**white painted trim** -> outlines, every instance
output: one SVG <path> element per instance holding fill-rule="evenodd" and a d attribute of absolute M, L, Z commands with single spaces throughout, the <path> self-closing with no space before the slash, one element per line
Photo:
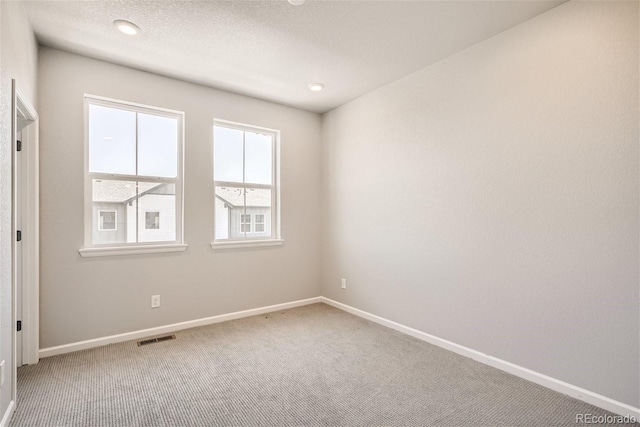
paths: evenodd
<path fill-rule="evenodd" d="M 17 137 L 17 117 L 18 113 L 16 80 L 12 78 L 11 83 L 12 90 L 11 95 L 11 148 L 11 234 L 9 238 L 11 242 L 11 322 L 10 326 L 11 332 L 11 363 L 4 368 L 9 371 L 11 376 L 11 398 L 14 403 L 17 398 L 17 333 L 16 329 L 17 303 L 17 263 L 18 243 L 16 238 L 18 213 L 16 199 L 17 190 L 16 171 L 17 153 L 15 145 Z"/>
<path fill-rule="evenodd" d="M 125 255 L 148 254 L 153 253 L 176 252 L 181 252 L 186 250 L 188 246 L 187 244 L 161 244 L 157 245 L 139 245 L 127 247 L 120 246 L 116 247 L 101 247 L 83 248 L 79 249 L 79 252 L 82 257 L 89 257 L 110 256 Z"/>
<path fill-rule="evenodd" d="M 5 368 L 11 375 L 11 398 L 14 403 L 17 398 L 17 366 L 26 363 L 37 363 L 39 343 L 39 222 L 38 133 L 39 119 L 36 111 L 19 87 L 15 79 L 11 79 L 11 234 L 10 238 L 12 246 L 11 257 L 11 346 L 12 361 Z M 23 146 L 21 152 L 17 151 L 18 116 L 27 122 L 22 131 Z M 16 326 L 16 320 L 23 320 L 23 326 L 21 334 L 20 359 L 18 361 L 18 344 Z M 19 228 L 23 236 L 21 244 L 17 242 L 16 233 Z M 21 295 L 21 304 L 18 308 L 18 289 Z M 20 205 L 16 202 L 20 193 Z M 21 264 L 18 270 L 18 254 Z M 18 284 L 18 271 L 20 274 L 20 281 Z M 19 310 L 22 318 L 17 318 Z"/>
<path fill-rule="evenodd" d="M 321 297 L 321 301 L 326 304 L 403 333 L 490 366 L 537 384 L 622 416 L 633 416 L 636 420 L 640 420 L 640 409 L 623 403 L 565 382 L 480 352 L 452 342 L 375 315 L 325 297 Z"/>
<path fill-rule="evenodd" d="M 39 117 L 31 105 L 24 99 L 18 87 L 17 94 L 18 108 L 23 116 L 27 119 L 28 123 L 22 130 L 22 180 L 23 210 L 22 227 L 27 233 L 23 235 L 22 258 L 22 320 L 22 355 L 22 364 L 34 364 L 38 362 L 39 339 Z"/>
<path fill-rule="evenodd" d="M 325 297 L 315 297 L 307 299 L 230 313 L 142 330 L 47 348 L 40 350 L 40 358 L 48 357 L 57 355 L 155 335 L 247 317 L 321 302 L 432 344 L 540 385 L 622 416 L 632 416 L 640 420 L 640 409 L 631 406 L 565 382 L 514 364 L 415 329 L 333 300 Z"/>
<path fill-rule="evenodd" d="M 280 131 L 276 129 L 269 128 L 261 126 L 248 124 L 239 122 L 231 121 L 223 119 L 213 118 L 213 126 L 220 125 L 221 127 L 225 127 L 234 129 L 242 131 L 249 131 L 251 132 L 255 131 L 259 132 L 261 131 L 271 133 L 280 133 Z"/>
<path fill-rule="evenodd" d="M 218 323 L 231 320 L 253 316 L 262 314 L 321 302 L 321 296 L 312 298 L 274 305 L 224 314 L 220 315 L 183 322 L 110 336 L 73 343 L 53 347 L 45 348 L 40 350 L 40 358 L 48 357 L 80 350 L 88 349 L 125 341 L 131 340 L 202 326 Z"/>
<path fill-rule="evenodd" d="M 235 129 L 243 132 L 243 164 L 245 163 L 244 140 L 245 132 L 254 132 L 271 134 L 273 136 L 272 157 L 272 184 L 268 185 L 265 184 L 239 183 L 214 180 L 214 187 L 221 186 L 244 188 L 250 187 L 255 188 L 262 188 L 271 190 L 272 213 L 271 218 L 271 235 L 274 239 L 268 239 L 273 242 L 283 242 L 281 228 L 281 191 L 280 168 L 281 160 L 280 156 L 281 152 L 281 133 L 279 130 L 220 119 L 213 118 L 212 137 L 214 137 L 216 126 Z M 234 242 L 214 241 L 210 245 L 215 249 L 221 243 L 238 248 L 256 246 L 274 246 L 278 245 L 277 243 L 269 244 L 254 244 L 250 245 L 238 244 Z M 213 146 L 215 152 L 215 138 L 212 138 Z M 214 216 L 214 240 L 215 238 L 215 215 Z M 215 163 L 214 165 L 214 179 L 215 177 Z M 214 202 L 216 197 L 214 193 Z"/>
<path fill-rule="evenodd" d="M 235 241 L 227 241 L 211 242 L 211 247 L 216 250 L 225 249 L 247 248 L 256 247 L 283 246 L 284 240 L 282 239 L 270 239 L 268 240 L 257 240 Z"/>
<path fill-rule="evenodd" d="M 5 412 L 3 417 L 1 421 L 0 422 L 0 427 L 6 427 L 9 425 L 10 421 L 15 409 L 15 401 L 11 400 L 6 411 Z"/>
<path fill-rule="evenodd" d="M 155 114 L 162 113 L 167 117 L 172 117 L 175 115 L 184 115 L 183 111 L 166 108 L 133 102 L 85 93 L 84 95 L 85 99 L 90 99 L 91 103 L 103 105 L 108 107 L 112 107 L 117 103 L 119 108 L 122 106 L 128 107 L 132 111 Z"/>
<path fill-rule="evenodd" d="M 157 182 L 176 182 L 176 240 L 169 243 L 176 246 L 184 245 L 184 175 L 185 141 L 185 113 L 180 111 L 88 94 L 84 93 L 84 100 L 84 227 L 85 233 L 84 248 L 80 249 L 81 256 L 100 256 L 87 249 L 95 249 L 102 250 L 102 247 L 93 245 L 93 226 L 92 179 L 103 179 L 122 180 L 127 179 L 139 181 L 150 180 Z M 138 125 L 138 113 L 161 116 L 177 120 L 178 148 L 178 156 L 177 161 L 178 165 L 176 178 L 166 178 L 153 176 L 114 174 L 90 172 L 89 167 L 90 163 L 89 146 L 89 117 L 90 105 L 94 105 L 136 112 L 136 130 Z M 179 250 L 156 250 L 130 251 L 128 246 L 122 246 L 128 250 L 122 252 L 112 251 L 101 251 L 109 255 L 121 255 L 141 253 L 170 252 Z M 156 245 L 146 245 L 144 243 L 138 246 L 145 247 Z M 136 148 L 139 141 L 136 137 Z"/>

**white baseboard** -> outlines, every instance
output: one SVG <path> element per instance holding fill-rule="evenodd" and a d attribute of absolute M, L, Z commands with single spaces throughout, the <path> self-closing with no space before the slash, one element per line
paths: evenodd
<path fill-rule="evenodd" d="M 622 416 L 632 416 L 640 421 L 640 409 L 565 382 L 463 346 L 381 317 L 333 300 L 325 297 L 316 297 L 307 299 L 225 314 L 152 328 L 42 349 L 39 352 L 40 359 L 57 355 L 155 335 L 247 317 L 321 302 L 432 344 L 548 388 Z M 0 427 L 4 427 L 14 410 L 14 402 L 12 401 L 3 418 Z"/>
<path fill-rule="evenodd" d="M 321 296 L 312 298 L 274 305 L 230 313 L 178 323 L 136 331 L 73 343 L 41 349 L 39 353 L 40 358 L 48 357 L 81 350 L 102 346 L 110 344 L 142 338 L 186 329 L 201 326 L 272 312 L 321 302 Z"/>
<path fill-rule="evenodd" d="M 14 411 L 15 407 L 15 402 L 14 400 L 10 401 L 10 402 L 6 411 L 0 422 L 0 427 L 6 427 L 8 426 Z"/>
<path fill-rule="evenodd" d="M 322 302 L 347 312 L 406 334 L 469 358 L 561 393 L 585 402 L 622 416 L 630 416 L 635 417 L 636 421 L 640 420 L 640 409 L 609 398 L 565 382 L 497 358 L 446 340 L 358 309 L 325 297 L 321 297 Z"/>

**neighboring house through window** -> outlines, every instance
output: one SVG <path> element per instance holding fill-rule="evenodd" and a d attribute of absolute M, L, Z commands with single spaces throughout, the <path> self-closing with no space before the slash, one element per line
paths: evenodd
<path fill-rule="evenodd" d="M 278 196 L 277 177 L 279 172 L 277 155 L 279 132 L 272 130 L 218 120 L 214 120 L 214 174 L 215 196 L 215 242 L 280 240 L 278 226 Z"/>
<path fill-rule="evenodd" d="M 86 95 L 86 168 L 85 219 L 87 217 L 85 247 L 131 247 L 162 243 L 169 244 L 182 243 L 182 181 L 183 113 Z"/>

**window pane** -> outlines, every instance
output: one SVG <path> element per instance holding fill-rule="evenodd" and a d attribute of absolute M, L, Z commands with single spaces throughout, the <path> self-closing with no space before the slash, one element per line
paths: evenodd
<path fill-rule="evenodd" d="M 136 120 L 134 112 L 94 105 L 89 105 L 89 168 L 90 172 L 133 175 L 136 173 L 135 154 Z"/>
<path fill-rule="evenodd" d="M 140 113 L 138 115 L 138 175 L 149 176 L 155 176 L 173 178 L 177 177 L 178 155 L 178 119 Z"/>
<path fill-rule="evenodd" d="M 247 183 L 272 185 L 272 136 L 250 132 L 245 132 L 245 182 Z"/>
<path fill-rule="evenodd" d="M 109 244 L 166 241 L 174 241 L 176 237 L 176 213 L 175 184 L 169 184 L 153 182 L 142 182 L 92 179 L 93 244 Z M 106 221 L 104 213 L 100 214 L 105 211 L 115 212 L 116 227 L 112 230 L 103 230 Z M 156 227 L 147 229 L 147 213 L 152 213 L 151 224 Z M 158 217 L 153 218 L 154 212 Z"/>
<path fill-rule="evenodd" d="M 271 236 L 271 190 L 267 189 L 246 188 L 236 188 L 216 186 L 216 239 L 262 238 Z M 262 218 L 261 227 L 252 224 L 252 218 Z M 221 206 L 225 208 L 221 212 Z"/>
<path fill-rule="evenodd" d="M 215 236 L 214 236 L 216 240 L 227 239 L 229 238 L 229 214 L 230 210 L 228 206 L 218 195 L 218 188 L 216 188 L 215 205 Z"/>
<path fill-rule="evenodd" d="M 216 212 L 215 216 L 216 226 L 215 239 L 231 239 L 244 237 L 244 233 L 241 229 L 241 217 L 244 213 L 244 189 L 238 188 L 219 186 L 215 186 Z"/>
<path fill-rule="evenodd" d="M 245 208 L 246 214 L 251 215 L 255 218 L 256 223 L 261 222 L 260 226 L 256 225 L 249 230 L 244 237 L 253 238 L 262 238 L 271 236 L 271 222 L 272 202 L 271 198 L 272 194 L 271 190 L 266 189 L 246 188 L 246 204 Z M 258 221 L 259 216 L 262 221 Z"/>
<path fill-rule="evenodd" d="M 95 179 L 92 182 L 92 238 L 93 244 L 108 244 L 123 243 L 127 241 L 127 204 L 135 199 L 136 191 L 136 183 L 131 181 L 99 180 Z M 105 217 L 107 211 L 115 212 L 115 227 L 111 229 L 105 228 L 105 222 L 108 218 Z"/>
<path fill-rule="evenodd" d="M 237 130 L 231 126 L 216 122 L 214 126 L 214 180 L 216 185 L 215 192 L 215 240 L 229 240 L 260 238 L 270 238 L 277 234 L 273 226 L 272 215 L 275 215 L 272 199 L 274 195 L 275 169 L 274 149 L 277 143 L 274 132 L 238 125 Z"/>
<path fill-rule="evenodd" d="M 239 130 L 227 128 L 219 126 L 214 126 L 214 180 L 219 181 L 234 182 L 243 183 L 243 132 Z"/>
<path fill-rule="evenodd" d="M 137 200 L 138 210 L 138 242 L 149 242 L 172 241 L 176 240 L 176 207 L 175 184 L 171 183 L 161 183 L 139 182 L 139 192 Z M 149 228 L 145 228 L 149 211 L 157 215 L 157 219 L 153 220 L 157 227 Z"/>
<path fill-rule="evenodd" d="M 244 205 L 244 193 L 242 188 L 237 188 L 220 186 L 216 186 L 215 190 L 216 198 L 220 200 L 231 209 L 242 209 Z"/>

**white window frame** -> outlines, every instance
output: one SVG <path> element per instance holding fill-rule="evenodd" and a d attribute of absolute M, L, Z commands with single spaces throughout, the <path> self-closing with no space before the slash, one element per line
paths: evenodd
<path fill-rule="evenodd" d="M 117 231 L 117 211 L 115 210 L 98 210 L 98 230 L 101 231 Z M 103 221 L 101 221 L 101 217 L 103 212 L 110 212 L 114 213 L 114 227 L 113 229 L 103 228 Z"/>
<path fill-rule="evenodd" d="M 135 254 L 184 251 L 188 247 L 184 242 L 184 199 L 184 112 L 109 98 L 87 94 L 84 94 L 84 207 L 85 211 L 84 220 L 85 238 L 84 247 L 79 250 L 81 256 L 86 257 Z M 95 105 L 135 112 L 178 119 L 178 133 L 177 178 L 167 178 L 151 176 L 98 173 L 89 172 L 89 105 Z M 93 244 L 92 239 L 93 228 L 92 217 L 92 179 L 170 183 L 175 184 L 176 210 L 176 241 L 158 242 L 101 244 Z"/>
<path fill-rule="evenodd" d="M 212 129 L 212 144 L 213 152 L 215 152 L 214 129 L 218 126 L 239 130 L 245 132 L 251 132 L 269 134 L 273 135 L 272 152 L 272 185 L 238 183 L 223 181 L 214 181 L 213 207 L 215 211 L 215 186 L 220 186 L 236 188 L 248 188 L 271 189 L 271 236 L 262 237 L 215 239 L 215 212 L 214 213 L 214 226 L 213 230 L 214 236 L 211 246 L 213 249 L 244 248 L 270 246 L 279 246 L 284 244 L 281 233 L 280 162 L 280 140 L 281 134 L 279 130 L 236 122 L 220 119 L 214 119 Z"/>

